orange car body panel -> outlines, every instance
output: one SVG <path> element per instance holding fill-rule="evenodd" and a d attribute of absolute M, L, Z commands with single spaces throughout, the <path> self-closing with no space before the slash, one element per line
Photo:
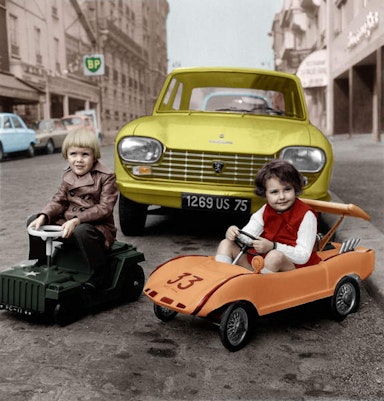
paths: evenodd
<path fill-rule="evenodd" d="M 151 274 L 144 288 L 144 292 L 154 303 L 182 313 L 205 317 L 225 306 L 237 301 L 247 301 L 253 304 L 260 316 L 275 312 L 332 296 L 339 281 L 344 277 L 350 275 L 364 280 L 374 271 L 375 255 L 373 250 L 359 246 L 355 250 L 339 254 L 341 243 L 332 243 L 334 249 L 318 251 L 321 260 L 319 264 L 286 272 L 282 272 L 275 274 L 257 274 L 243 267 L 215 261 L 214 256 L 184 256 L 173 259 L 161 265 Z M 304 200 L 318 211 L 361 218 L 368 220 L 369 216 L 361 209 L 354 205 L 347 205 L 320 201 Z"/>

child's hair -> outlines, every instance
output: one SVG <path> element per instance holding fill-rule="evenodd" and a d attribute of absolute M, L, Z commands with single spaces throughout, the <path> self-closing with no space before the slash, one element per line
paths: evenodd
<path fill-rule="evenodd" d="M 284 160 L 280 159 L 276 159 L 264 165 L 258 172 L 255 179 L 255 191 L 254 191 L 256 195 L 265 198 L 266 188 L 266 181 L 271 178 L 274 177 L 278 178 L 282 183 L 288 183 L 293 186 L 293 187 L 297 196 L 302 192 L 302 189 L 305 184 L 305 180 L 301 173 L 290 163 Z"/>
<path fill-rule="evenodd" d="M 97 160 L 101 157 L 100 148 L 99 142 L 94 132 L 86 128 L 79 128 L 70 132 L 63 141 L 62 148 L 61 152 L 64 159 L 67 159 L 67 152 L 69 147 L 75 147 L 88 148 L 93 150 L 95 160 Z"/>

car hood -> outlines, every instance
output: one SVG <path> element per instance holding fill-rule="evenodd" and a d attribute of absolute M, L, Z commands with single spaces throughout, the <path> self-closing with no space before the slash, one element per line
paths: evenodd
<path fill-rule="evenodd" d="M 213 257 L 201 256 L 183 256 L 172 260 L 158 267 L 150 276 L 144 288 L 144 292 L 153 302 L 185 314 L 196 314 L 216 291 L 231 280 L 243 275 L 255 274 L 240 266 L 215 261 Z"/>
<path fill-rule="evenodd" d="M 309 146 L 313 145 L 307 121 L 300 121 L 277 117 L 273 118 L 244 115 L 231 115 L 227 116 L 207 115 L 200 113 L 178 115 L 159 115 L 146 117 L 136 120 L 134 129 L 125 130 L 130 124 L 122 129 L 122 134 L 152 137 L 157 139 L 167 147 L 174 149 L 187 149 L 199 151 L 245 152 L 257 152 L 263 154 L 272 154 L 286 146 L 297 144 L 304 146 Z M 249 148 L 255 146 L 254 150 Z"/>

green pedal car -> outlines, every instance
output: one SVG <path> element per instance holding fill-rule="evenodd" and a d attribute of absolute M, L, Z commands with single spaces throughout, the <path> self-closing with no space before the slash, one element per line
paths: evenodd
<path fill-rule="evenodd" d="M 95 289 L 87 285 L 92 273 L 83 260 L 79 250 L 73 247 L 53 241 L 61 236 L 61 226 L 42 226 L 39 230 L 28 229 L 29 234 L 39 236 L 46 241 L 46 264 L 38 265 L 35 260 L 24 262 L 0 273 L 0 309 L 27 316 L 43 317 L 51 319 L 56 323 L 62 326 L 69 324 L 87 314 L 91 310 L 106 305 L 112 305 L 116 303 L 137 301 L 142 292 L 145 279 L 144 273 L 139 263 L 145 260 L 143 253 L 139 252 L 134 245 L 116 241 L 109 252 L 104 284 L 101 288 Z"/>

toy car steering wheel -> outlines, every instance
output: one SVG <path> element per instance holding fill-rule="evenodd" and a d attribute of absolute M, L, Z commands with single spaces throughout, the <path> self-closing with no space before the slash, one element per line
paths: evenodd
<path fill-rule="evenodd" d="M 236 238 L 235 241 L 237 245 L 241 248 L 245 245 L 249 248 L 253 246 L 251 245 L 250 245 L 240 238 L 239 237 L 240 235 L 244 235 L 251 239 L 252 240 L 256 240 L 256 238 L 252 235 L 242 230 L 239 230 L 239 234 Z"/>
<path fill-rule="evenodd" d="M 240 251 L 239 253 L 233 261 L 232 264 L 236 264 L 237 262 L 244 253 L 250 248 L 253 246 L 243 240 L 237 236 L 235 240 L 235 243 L 240 247 Z M 239 230 L 239 235 L 241 234 L 246 236 L 253 240 L 257 239 L 252 235 L 242 230 Z"/>
<path fill-rule="evenodd" d="M 52 253 L 52 241 L 62 236 L 63 230 L 61 226 L 57 225 L 42 225 L 37 229 L 34 227 L 28 227 L 27 230 L 29 234 L 35 236 L 40 237 L 44 241 L 46 241 L 46 249 L 47 265 L 50 266 L 51 259 Z"/>
<path fill-rule="evenodd" d="M 27 230 L 30 235 L 41 237 L 44 242 L 48 238 L 55 239 L 62 236 L 63 231 L 62 226 L 58 225 L 42 225 L 37 229 L 34 227 L 28 227 Z"/>

